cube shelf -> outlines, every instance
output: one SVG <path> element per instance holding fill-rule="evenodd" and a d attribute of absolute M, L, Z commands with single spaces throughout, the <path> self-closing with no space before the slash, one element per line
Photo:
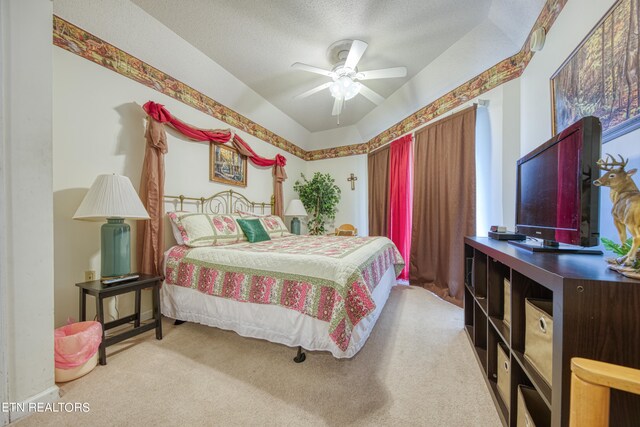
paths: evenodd
<path fill-rule="evenodd" d="M 640 282 L 622 277 L 607 269 L 603 257 L 599 255 L 532 253 L 500 241 L 479 237 L 466 237 L 464 253 L 464 314 L 466 331 L 503 425 L 517 426 L 517 391 L 520 384 L 534 388 L 527 391 L 527 398 L 537 409 L 536 417 L 544 425 L 569 426 L 570 363 L 571 357 L 583 357 L 640 369 L 640 286 Z M 551 384 L 547 383 L 525 356 L 525 301 L 528 297 L 551 301 L 553 306 L 552 367 Z M 640 417 L 640 396 L 612 392 L 610 426 L 633 426 Z M 497 345 L 503 346 L 510 367 L 509 402 L 505 402 L 497 387 Z M 510 283 L 510 298 L 505 298 L 504 282 L 506 278 Z M 510 323 L 505 323 L 505 312 L 510 310 Z"/>

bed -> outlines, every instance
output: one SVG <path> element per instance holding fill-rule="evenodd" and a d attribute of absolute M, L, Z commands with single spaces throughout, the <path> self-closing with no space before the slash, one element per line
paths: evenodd
<path fill-rule="evenodd" d="M 298 348 L 298 361 L 305 360 L 301 349 L 330 352 L 335 358 L 351 358 L 362 348 L 373 328 L 404 265 L 402 258 L 394 244 L 385 237 L 299 236 L 283 231 L 278 232 L 268 229 L 271 240 L 255 243 L 236 241 L 219 246 L 200 246 L 174 245 L 166 251 L 164 268 L 165 280 L 161 290 L 161 311 L 166 317 L 232 330 L 243 336 L 257 338 Z M 178 197 L 181 205 L 186 200 L 195 201 L 198 212 L 217 215 L 244 211 L 243 215 L 262 214 L 272 206 L 268 203 L 252 203 L 238 193 L 229 190 L 206 199 Z"/>

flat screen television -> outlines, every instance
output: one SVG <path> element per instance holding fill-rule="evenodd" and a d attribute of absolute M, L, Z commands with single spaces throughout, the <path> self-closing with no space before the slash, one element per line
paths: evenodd
<path fill-rule="evenodd" d="M 556 251 L 561 250 L 586 253 L 602 253 L 598 250 L 585 250 L 584 247 L 593 247 L 599 245 L 599 187 L 593 185 L 593 181 L 599 177 L 599 170 L 596 162 L 601 156 L 601 122 L 595 117 L 590 116 L 581 119 L 517 161 L 516 212 L 516 232 L 539 239 L 510 243 L 534 251 Z"/>

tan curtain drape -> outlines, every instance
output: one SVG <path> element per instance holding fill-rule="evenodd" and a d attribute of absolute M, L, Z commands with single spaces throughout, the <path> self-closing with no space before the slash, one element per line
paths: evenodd
<path fill-rule="evenodd" d="M 369 236 L 388 236 L 389 187 L 389 146 L 388 146 L 369 154 L 368 159 L 368 176 L 369 224 Z"/>
<path fill-rule="evenodd" d="M 139 193 L 151 219 L 137 222 L 137 249 L 138 271 L 149 274 L 162 274 L 163 250 L 163 224 L 164 206 L 163 202 L 165 173 L 164 168 L 164 154 L 168 153 L 166 132 L 163 124 L 148 118 L 145 136 L 146 141 L 145 158 L 141 178 Z"/>
<path fill-rule="evenodd" d="M 463 236 L 475 235 L 476 220 L 475 135 L 476 107 L 474 106 L 439 121 L 417 132 L 415 140 L 414 202 L 413 211 L 412 243 L 410 257 L 410 284 L 422 286 L 449 301 L 461 306 L 464 288 L 463 271 L 464 245 Z"/>
<path fill-rule="evenodd" d="M 277 167 L 273 169 L 274 183 L 274 201 L 273 210 L 272 214 L 280 217 L 284 220 L 284 202 L 283 187 L 283 183 L 287 178 L 284 168 Z"/>

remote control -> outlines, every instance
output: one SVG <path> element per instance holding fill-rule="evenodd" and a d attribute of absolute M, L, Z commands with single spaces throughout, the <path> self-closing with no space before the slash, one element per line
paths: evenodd
<path fill-rule="evenodd" d="M 132 274 L 134 275 L 130 275 L 115 277 L 107 279 L 103 279 L 101 282 L 102 284 L 107 285 L 115 284 L 133 280 L 139 278 L 139 274 Z"/>

